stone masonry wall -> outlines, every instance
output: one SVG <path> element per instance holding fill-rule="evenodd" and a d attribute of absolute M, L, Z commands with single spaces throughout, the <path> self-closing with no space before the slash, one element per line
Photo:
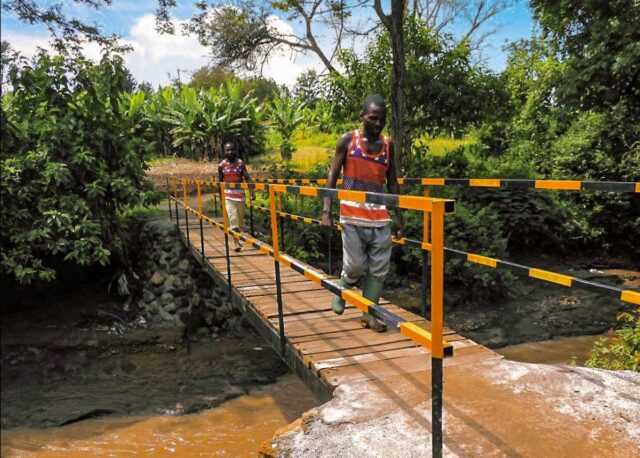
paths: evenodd
<path fill-rule="evenodd" d="M 191 256 L 177 235 L 175 225 L 165 221 L 149 221 L 144 224 L 141 230 L 141 240 L 142 260 L 140 268 L 143 285 L 142 296 L 136 304 L 140 311 L 151 323 L 169 325 L 186 326 L 190 332 L 214 334 L 237 329 L 243 324 L 241 312 L 229 303 L 225 285 L 216 285 L 206 272 Z"/>

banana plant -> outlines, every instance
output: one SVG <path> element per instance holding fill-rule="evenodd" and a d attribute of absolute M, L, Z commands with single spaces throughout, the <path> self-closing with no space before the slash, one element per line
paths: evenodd
<path fill-rule="evenodd" d="M 278 132 L 282 139 L 280 148 L 281 156 L 284 161 L 290 161 L 294 150 L 294 146 L 291 140 L 294 132 L 305 120 L 304 104 L 284 95 L 282 95 L 271 102 L 269 113 L 272 127 Z"/>

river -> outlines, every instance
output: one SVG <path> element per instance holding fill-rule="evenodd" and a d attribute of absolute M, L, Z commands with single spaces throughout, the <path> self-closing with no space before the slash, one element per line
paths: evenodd
<path fill-rule="evenodd" d="M 532 342 L 509 346 L 495 350 L 508 359 L 521 362 L 555 364 L 574 364 L 582 367 L 589 358 L 591 350 L 594 344 L 603 335 L 591 335 L 587 336 L 567 337 L 544 341 L 536 342 Z"/>
<path fill-rule="evenodd" d="M 2 455 L 8 457 L 32 457 L 159 456 L 210 456 L 255 457 L 262 443 L 270 440 L 276 430 L 288 424 L 297 418 L 305 411 L 317 405 L 314 396 L 296 376 L 288 374 L 279 378 L 277 382 L 227 402 L 215 408 L 202 411 L 196 414 L 176 416 L 140 416 L 94 419 L 58 428 L 38 429 L 17 428 L 2 433 Z"/>
<path fill-rule="evenodd" d="M 38 429 L 32 428 L 17 428 L 2 432 L 2 455 L 9 457 L 57 457 L 130 456 L 210 456 L 255 457 L 262 444 L 270 440 L 276 430 L 290 423 L 307 410 L 317 405 L 317 399 L 293 373 L 279 377 L 275 384 L 268 385 L 226 402 L 217 407 L 194 414 L 176 416 L 168 415 L 108 417 L 85 421 L 57 428 Z M 524 362 L 558 364 L 584 364 L 594 343 L 600 336 L 580 336 L 509 346 L 497 351 L 507 358 Z"/>

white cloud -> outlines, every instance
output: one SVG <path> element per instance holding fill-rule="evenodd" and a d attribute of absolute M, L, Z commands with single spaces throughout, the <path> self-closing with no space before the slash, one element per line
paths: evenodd
<path fill-rule="evenodd" d="M 155 19 L 153 15 L 148 14 L 139 17 L 122 41 L 131 46 L 134 50 L 125 55 L 125 63 L 137 81 L 148 81 L 154 86 L 167 84 L 171 78 L 176 77 L 179 69 L 184 82 L 190 78 L 190 73 L 209 63 L 209 50 L 200 44 L 195 36 L 184 36 L 178 32 L 174 35 L 159 34 L 155 29 Z M 263 69 L 263 74 L 279 83 L 291 87 L 300 73 L 312 68 L 320 71 L 324 68 L 315 56 L 301 56 L 282 50 L 273 53 Z M 43 35 L 29 35 L 9 31 L 3 34 L 3 39 L 9 41 L 13 48 L 28 56 L 32 56 L 38 47 L 51 49 L 48 37 Z M 87 57 L 95 59 L 99 56 L 99 48 L 93 44 L 89 44 L 84 47 L 84 52 Z M 292 32 L 291 25 L 274 16 L 273 25 L 286 32 Z M 181 27 L 185 21 L 175 21 L 177 32 Z"/>

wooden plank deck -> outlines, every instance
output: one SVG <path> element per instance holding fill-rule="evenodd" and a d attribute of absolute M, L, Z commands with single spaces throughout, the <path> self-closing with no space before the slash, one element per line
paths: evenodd
<path fill-rule="evenodd" d="M 361 313 L 348 303 L 344 315 L 336 315 L 331 309 L 333 294 L 292 269 L 281 264 L 281 277 L 285 334 L 290 355 L 332 392 L 339 384 L 384 379 L 427 372 L 430 368 L 430 358 L 427 351 L 394 329 L 380 334 L 361 327 L 359 320 Z M 230 239 L 231 254 L 230 261 L 233 292 L 240 296 L 248 311 L 253 314 L 276 335 L 278 334 L 278 312 L 276 294 L 274 259 L 253 248 L 246 247 L 239 253 L 233 251 L 233 244 Z M 445 328 L 445 338 L 453 344 L 455 355 L 444 360 L 444 367 L 500 358 L 495 352 Z M 206 263 L 225 278 L 227 274 L 223 233 L 220 229 L 205 223 L 203 231 Z M 388 310 L 406 319 L 429 329 L 430 323 L 423 318 L 383 299 L 379 302 Z M 193 251 L 199 252 L 201 244 L 198 219 L 191 215 L 189 237 Z M 181 230 L 186 237 L 184 214 L 181 214 Z"/>

